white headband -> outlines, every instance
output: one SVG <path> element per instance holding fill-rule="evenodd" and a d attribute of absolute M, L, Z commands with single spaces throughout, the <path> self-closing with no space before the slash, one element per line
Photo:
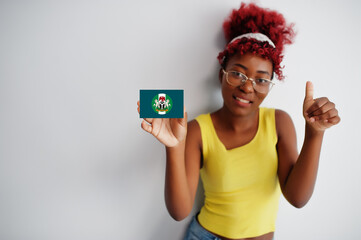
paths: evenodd
<path fill-rule="evenodd" d="M 274 48 L 275 48 L 275 44 L 265 35 L 261 33 L 246 33 L 232 39 L 229 44 L 235 41 L 236 40 L 243 38 L 247 38 L 248 39 L 252 38 L 257 40 L 261 42 L 267 42 Z"/>

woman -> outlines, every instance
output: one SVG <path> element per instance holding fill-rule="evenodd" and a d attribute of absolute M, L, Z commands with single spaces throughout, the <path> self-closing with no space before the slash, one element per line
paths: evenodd
<path fill-rule="evenodd" d="M 284 44 L 291 44 L 293 36 L 292 25 L 287 25 L 282 15 L 274 11 L 263 9 L 253 4 L 242 4 L 239 10 L 234 10 L 223 26 L 228 45 L 218 56 L 221 65 L 219 76 L 224 104 L 222 108 L 212 113 L 201 115 L 187 124 L 187 115 L 182 119 L 144 119 L 141 125 L 143 129 L 156 137 L 166 148 L 166 162 L 165 199 L 167 208 L 171 216 L 178 221 L 188 216 L 192 209 L 200 173 L 205 192 L 205 203 L 200 212 L 193 219 L 187 231 L 185 239 L 273 239 L 279 199 L 281 193 L 294 207 L 301 208 L 307 203 L 313 193 L 318 167 L 319 157 L 324 131 L 339 122 L 340 118 L 334 104 L 326 98 L 313 99 L 313 84 L 307 81 L 303 110 L 303 114 L 306 122 L 304 143 L 299 155 L 297 151 L 295 128 L 289 115 L 283 111 L 259 107 L 274 84 L 273 76 L 277 75 L 278 79 L 283 80 L 281 65 Z"/>

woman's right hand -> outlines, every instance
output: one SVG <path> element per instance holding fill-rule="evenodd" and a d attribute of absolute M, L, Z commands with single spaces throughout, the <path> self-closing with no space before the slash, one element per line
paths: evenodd
<path fill-rule="evenodd" d="M 163 144 L 167 147 L 172 147 L 176 146 L 185 139 L 187 132 L 187 114 L 184 110 L 184 118 L 144 118 L 141 124 L 141 126 L 146 132 L 150 133 Z M 140 111 L 140 104 L 138 100 L 138 114 Z"/>

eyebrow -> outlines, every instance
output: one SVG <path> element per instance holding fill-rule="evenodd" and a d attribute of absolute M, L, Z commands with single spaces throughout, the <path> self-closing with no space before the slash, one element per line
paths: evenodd
<path fill-rule="evenodd" d="M 237 63 L 236 63 L 233 65 L 243 68 L 244 70 L 248 70 L 248 68 L 241 64 Z M 258 70 L 257 73 L 266 74 L 270 76 L 272 75 L 267 71 Z"/>

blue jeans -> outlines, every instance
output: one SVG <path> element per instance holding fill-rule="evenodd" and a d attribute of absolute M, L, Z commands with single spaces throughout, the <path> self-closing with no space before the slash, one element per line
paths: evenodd
<path fill-rule="evenodd" d="M 192 219 L 188 227 L 184 240 L 220 240 L 222 239 L 209 232 L 201 226 L 197 220 L 197 215 L 195 215 Z"/>
<path fill-rule="evenodd" d="M 188 227 L 184 240 L 222 240 L 210 232 L 209 232 L 200 225 L 197 220 L 197 215 L 196 215 L 192 218 L 191 222 Z"/>

